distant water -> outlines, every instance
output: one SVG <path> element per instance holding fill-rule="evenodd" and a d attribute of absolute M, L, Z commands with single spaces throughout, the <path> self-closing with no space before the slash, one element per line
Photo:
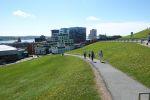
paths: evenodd
<path fill-rule="evenodd" d="M 0 41 L 0 45 L 2 43 L 13 43 L 17 41 L 18 40 L 7 40 L 5 41 Z M 29 39 L 25 40 L 21 40 L 22 43 L 26 43 L 24 42 L 30 43 L 34 42 L 34 39 Z"/>

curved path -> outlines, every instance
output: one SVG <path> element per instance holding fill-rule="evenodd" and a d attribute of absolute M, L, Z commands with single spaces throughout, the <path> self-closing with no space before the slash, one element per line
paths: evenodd
<path fill-rule="evenodd" d="M 94 58 L 94 62 L 92 62 L 92 63 L 96 69 L 100 74 L 104 81 L 107 88 L 110 92 L 112 96 L 112 99 L 115 100 L 138 100 L 139 93 L 148 92 L 150 93 L 150 89 L 141 84 L 135 80 L 134 80 L 128 76 L 124 73 L 115 68 L 110 65 L 106 63 L 100 63 L 100 61 L 95 59 Z M 141 100 L 148 100 L 148 95 L 142 95 L 141 98 Z M 71 56 L 76 56 L 81 58 L 84 59 L 82 56 L 73 55 Z M 87 58 L 86 61 L 89 61 L 87 62 L 91 63 L 91 60 Z M 69 55 L 71 54 L 66 54 Z"/>

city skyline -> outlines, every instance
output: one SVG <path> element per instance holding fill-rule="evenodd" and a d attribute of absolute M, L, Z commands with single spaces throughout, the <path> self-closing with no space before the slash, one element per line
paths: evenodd
<path fill-rule="evenodd" d="M 137 32 L 149 27 L 150 27 L 150 20 L 149 7 L 150 1 L 148 0 L 136 1 L 138 0 L 50 0 L 31 0 L 33 1 L 25 0 L 2 0 L 4 1 L 0 1 L 0 36 L 14 36 L 37 35 L 43 35 L 50 36 L 51 34 L 50 30 L 54 29 L 58 29 L 68 27 L 86 27 L 87 29 L 87 37 L 91 29 L 97 29 L 98 33 L 98 34 L 117 35 L 122 35 L 122 36 L 131 34 L 129 33 L 132 32 Z"/>

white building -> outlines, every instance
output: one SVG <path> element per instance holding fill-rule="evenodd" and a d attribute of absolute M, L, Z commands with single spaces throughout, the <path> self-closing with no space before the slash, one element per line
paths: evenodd
<path fill-rule="evenodd" d="M 69 36 L 68 29 L 67 28 L 63 28 L 59 30 L 59 33 L 57 38 L 58 38 L 57 44 L 52 46 L 51 49 L 52 53 L 63 53 L 70 50 L 74 49 L 73 40 L 74 39 L 70 39 Z"/>
<path fill-rule="evenodd" d="M 88 37 L 90 40 L 94 40 L 97 39 L 97 30 L 96 29 L 92 29 L 91 31 L 90 29 L 90 33 Z"/>

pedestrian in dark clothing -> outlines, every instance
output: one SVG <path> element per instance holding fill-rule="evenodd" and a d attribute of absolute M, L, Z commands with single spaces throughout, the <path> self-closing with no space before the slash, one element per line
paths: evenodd
<path fill-rule="evenodd" d="M 86 51 L 84 51 L 84 59 L 86 59 Z"/>
<path fill-rule="evenodd" d="M 90 59 L 91 55 L 90 50 L 88 53 L 88 56 Z"/>
<path fill-rule="evenodd" d="M 93 63 L 93 60 L 95 57 L 94 51 L 92 51 L 91 54 L 91 59 Z"/>
<path fill-rule="evenodd" d="M 150 40 L 150 32 L 148 35 L 147 42 L 147 46 L 149 44 Z"/>

